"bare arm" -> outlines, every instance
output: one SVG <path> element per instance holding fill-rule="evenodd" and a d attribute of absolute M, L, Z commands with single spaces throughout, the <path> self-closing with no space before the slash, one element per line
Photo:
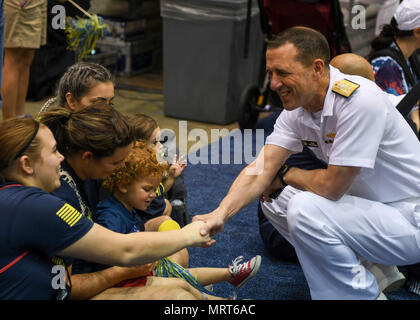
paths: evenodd
<path fill-rule="evenodd" d="M 283 178 L 286 184 L 290 185 L 298 189 L 314 193 L 331 200 L 335 201 L 341 198 L 348 190 L 353 182 L 355 177 L 359 174 L 361 168 L 357 167 L 339 166 L 329 165 L 327 169 L 305 170 L 294 167 L 290 168 L 289 170 Z M 264 201 L 271 202 L 270 194 L 274 191 L 284 187 L 278 176 L 264 192 L 261 198 Z"/>
<path fill-rule="evenodd" d="M 304 170 L 297 168 L 291 168 L 284 177 L 284 181 L 288 184 L 298 189 L 312 192 L 326 198 L 334 201 L 340 199 L 348 190 L 353 182 L 355 177 L 359 174 L 361 168 L 357 167 L 339 166 L 329 165 L 327 169 L 308 170 Z"/>
<path fill-rule="evenodd" d="M 120 234 L 109 230 L 95 223 L 90 231 L 77 241 L 60 252 L 59 255 L 72 257 L 113 266 L 136 266 L 156 261 L 161 258 L 168 256 L 180 250 L 190 246 L 198 246 L 211 240 L 208 235 L 200 236 L 200 229 L 203 225 L 202 221 L 198 223 L 194 222 L 179 230 L 174 230 L 163 232 L 140 232 L 128 234 Z"/>
<path fill-rule="evenodd" d="M 167 193 L 172 187 L 175 181 L 175 179 L 179 177 L 187 166 L 187 165 L 188 164 L 184 163 L 184 157 L 183 156 L 178 159 L 178 155 L 175 155 L 173 159 L 172 163 L 169 169 L 168 176 L 162 183 L 163 183 L 165 189 L 165 193 Z"/>
<path fill-rule="evenodd" d="M 87 300 L 95 296 L 101 292 L 117 284 L 122 281 L 147 275 L 153 268 L 154 264 L 150 263 L 137 267 L 111 267 L 97 272 L 82 274 L 76 274 L 71 276 L 72 286 L 71 295 L 71 299 Z"/>
<path fill-rule="evenodd" d="M 167 177 L 164 181 L 162 181 L 163 186 L 164 185 L 165 190 L 166 194 L 172 187 L 174 183 L 175 179 L 173 177 L 169 176 L 168 175 L 168 179 Z"/>
<path fill-rule="evenodd" d="M 192 221 L 201 220 L 206 221 L 206 225 L 212 235 L 220 232 L 223 228 L 224 224 L 240 210 L 255 199 L 266 190 L 273 180 L 281 166 L 290 155 L 290 151 L 281 147 L 270 145 L 265 145 L 255 161 L 242 170 L 231 186 L 227 194 L 218 207 L 213 212 L 203 215 L 196 215 Z M 204 235 L 206 230 L 202 230 Z"/>

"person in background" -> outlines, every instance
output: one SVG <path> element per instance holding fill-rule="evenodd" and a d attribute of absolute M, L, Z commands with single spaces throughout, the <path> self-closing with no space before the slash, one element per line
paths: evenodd
<path fill-rule="evenodd" d="M 64 107 L 74 112 L 82 109 L 91 104 L 99 102 L 105 102 L 111 105 L 114 98 L 114 78 L 107 68 L 99 64 L 88 62 L 78 62 L 69 67 L 59 80 L 55 97 L 48 100 L 40 110 L 39 115 L 53 107 Z"/>
<path fill-rule="evenodd" d="M 35 50 L 46 43 L 47 3 L 45 0 L 4 0 L 4 16 L 5 20 L 4 31 L 4 55 L 3 78 L 1 90 L 3 99 L 2 114 L 4 119 L 12 118 L 24 114 L 24 106 L 28 89 L 30 69 L 31 64 L 35 54 Z"/>
<path fill-rule="evenodd" d="M 166 171 L 163 179 L 156 191 L 157 196 L 147 210 L 139 212 L 145 222 L 153 217 L 164 215 L 170 216 L 182 226 L 188 222 L 186 204 L 186 188 L 184 182 L 183 172 L 187 165 L 182 160 L 182 158 L 178 159 L 177 155 L 175 154 L 172 162 Z M 164 162 L 165 154 L 165 149 L 161 142 L 160 134 L 161 130 L 157 121 L 151 117 L 144 114 L 128 115 L 129 121 L 135 133 L 136 139 L 140 139 L 146 141 L 153 148 L 160 159 Z M 181 202 L 180 206 L 177 202 Z"/>
<path fill-rule="evenodd" d="M 395 95 L 400 95 L 405 94 L 419 81 L 420 71 L 420 66 L 419 62 L 415 62 L 413 53 L 420 48 L 420 1 L 416 0 L 404 0 L 398 7 L 389 24 L 384 25 L 379 36 L 374 39 L 371 44 L 372 49 L 368 58 L 372 65 L 376 83 L 382 90 Z M 409 120 L 419 133 L 420 123 L 418 106 L 414 105 L 409 114 Z"/>

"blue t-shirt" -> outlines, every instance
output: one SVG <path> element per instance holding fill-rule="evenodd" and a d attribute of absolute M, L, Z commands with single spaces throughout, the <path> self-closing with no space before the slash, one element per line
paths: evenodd
<path fill-rule="evenodd" d="M 130 212 L 120 201 L 113 196 L 112 196 L 99 203 L 96 209 L 95 216 L 95 222 L 113 231 L 124 234 L 128 234 L 130 233 L 144 231 L 144 225 L 142 220 L 134 211 Z"/>
<path fill-rule="evenodd" d="M 61 186 L 52 193 L 55 197 L 56 196 L 70 204 L 90 220 L 93 221 L 93 211 L 97 204 L 96 202 L 98 198 L 97 196 L 99 187 L 95 181 L 82 181 L 77 175 L 69 164 L 65 161 L 61 162 L 60 178 Z M 91 263 L 83 260 L 70 258 L 71 257 L 65 257 L 66 265 L 72 265 L 72 274 L 90 273 L 94 271 L 91 267 Z"/>
<path fill-rule="evenodd" d="M 94 224 L 74 208 L 61 199 L 47 193 L 41 189 L 8 183 L 0 185 L 0 244 L 0 300 L 15 300 L 50 299 L 54 298 L 57 292 L 52 288 L 52 280 L 55 275 L 51 272 L 55 261 L 60 260 L 55 257 L 59 252 L 73 244 L 87 233 Z M 15 261 L 18 257 L 22 258 L 8 268 L 9 264 Z M 22 257 L 25 252 L 29 253 Z"/>
<path fill-rule="evenodd" d="M 113 196 L 111 196 L 99 203 L 96 209 L 94 216 L 95 222 L 99 224 L 112 231 L 124 234 L 128 234 L 130 233 L 144 231 L 144 224 L 142 220 L 136 213 L 134 210 L 131 212 L 117 199 Z M 102 270 L 109 267 L 111 267 L 99 264 L 92 264 L 95 271 Z"/>

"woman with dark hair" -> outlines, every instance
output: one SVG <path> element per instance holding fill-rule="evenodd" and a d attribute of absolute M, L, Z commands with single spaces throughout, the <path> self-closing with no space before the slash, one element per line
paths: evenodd
<path fill-rule="evenodd" d="M 99 64 L 87 62 L 78 62 L 68 68 L 59 81 L 55 97 L 46 102 L 40 111 L 41 114 L 54 106 L 60 107 L 64 107 L 74 112 L 79 110 L 91 104 L 98 102 L 105 102 L 112 105 L 112 101 L 114 97 L 114 78 L 107 68 Z"/>
<path fill-rule="evenodd" d="M 371 42 L 372 50 L 369 56 L 369 60 L 372 65 L 376 83 L 385 91 L 397 95 L 405 94 L 419 81 L 420 70 L 416 69 L 412 56 L 415 51 L 420 48 L 420 2 L 416 0 L 404 0 L 399 6 L 390 23 L 384 26 L 379 36 Z M 409 114 L 411 118 L 417 126 L 417 130 L 420 128 L 418 107 L 414 107 Z"/>
<path fill-rule="evenodd" d="M 122 165 L 125 158 L 131 150 L 134 139 L 133 131 L 123 115 L 105 102 L 101 102 L 72 113 L 68 108 L 55 108 L 42 114 L 41 120 L 53 133 L 57 142 L 58 149 L 66 158 L 61 167 L 61 174 L 62 186 L 54 192 L 58 196 L 68 201 L 86 216 L 90 218 L 98 201 L 99 185 L 90 182 L 106 178 L 116 168 Z M 89 179 L 89 183 L 85 185 L 85 181 Z"/>
<path fill-rule="evenodd" d="M 128 267 L 149 263 L 178 251 L 188 246 L 201 245 L 208 241 L 209 237 L 199 235 L 203 223 L 193 223 L 179 230 L 158 233 L 146 232 L 124 235 L 110 231 L 90 221 L 74 207 L 64 200 L 49 194 L 60 186 L 60 165 L 64 158 L 57 149 L 56 140 L 47 126 L 30 118 L 15 118 L 0 122 L 0 213 L 0 291 L 0 300 L 13 299 L 65 299 L 70 295 L 72 279 L 62 257 L 73 257 L 105 264 Z M 161 283 L 157 285 L 134 288 L 127 298 L 150 299 L 198 299 L 203 297 L 200 293 L 178 282 L 166 282 L 165 286 Z M 63 283 L 53 280 L 56 276 L 53 270 L 64 270 Z M 114 295 L 125 293 L 118 288 L 114 288 Z"/>

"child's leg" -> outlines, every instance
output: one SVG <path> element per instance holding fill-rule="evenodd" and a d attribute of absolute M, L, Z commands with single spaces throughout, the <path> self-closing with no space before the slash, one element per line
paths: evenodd
<path fill-rule="evenodd" d="M 160 217 L 153 218 L 149 220 L 145 223 L 145 231 L 158 231 L 160 225 L 167 220 L 170 220 L 171 218 L 167 216 L 158 216 Z"/>
<path fill-rule="evenodd" d="M 152 277 L 148 277 L 147 283 L 146 286 L 175 286 L 183 289 L 187 291 L 193 295 L 196 298 L 200 300 L 206 299 L 206 297 L 210 300 L 226 300 L 228 299 L 224 298 L 202 293 L 198 290 L 185 281 L 185 280 L 177 278 L 170 278 Z"/>
<path fill-rule="evenodd" d="M 165 209 L 163 213 L 164 216 L 170 216 L 172 212 L 172 206 L 168 200 L 166 199 L 165 198 L 165 202 L 166 206 Z"/>
<path fill-rule="evenodd" d="M 167 216 L 161 216 L 151 219 L 145 223 L 145 231 L 164 231 L 180 229 L 179 224 Z M 173 261 L 185 268 L 187 268 L 189 264 L 189 254 L 187 248 L 186 248 L 179 251 L 168 257 Z"/>
<path fill-rule="evenodd" d="M 170 259 L 174 262 L 180 265 L 185 268 L 188 268 L 189 264 L 189 254 L 187 249 L 186 248 L 179 251 L 168 257 Z"/>
<path fill-rule="evenodd" d="M 231 265 L 227 268 L 195 268 L 187 269 L 197 280 L 202 286 L 204 286 L 215 283 L 226 281 L 234 286 L 239 289 L 246 283 L 251 279 L 258 273 L 261 263 L 261 257 L 258 255 L 251 259 L 242 263 L 243 258 L 244 257 L 240 256 L 233 260 Z"/>
<path fill-rule="evenodd" d="M 230 281 L 232 280 L 232 276 L 228 268 L 217 268 L 204 267 L 200 268 L 191 268 L 187 269 L 197 280 L 201 285 L 206 286 L 210 284 L 218 283 L 221 282 Z"/>

